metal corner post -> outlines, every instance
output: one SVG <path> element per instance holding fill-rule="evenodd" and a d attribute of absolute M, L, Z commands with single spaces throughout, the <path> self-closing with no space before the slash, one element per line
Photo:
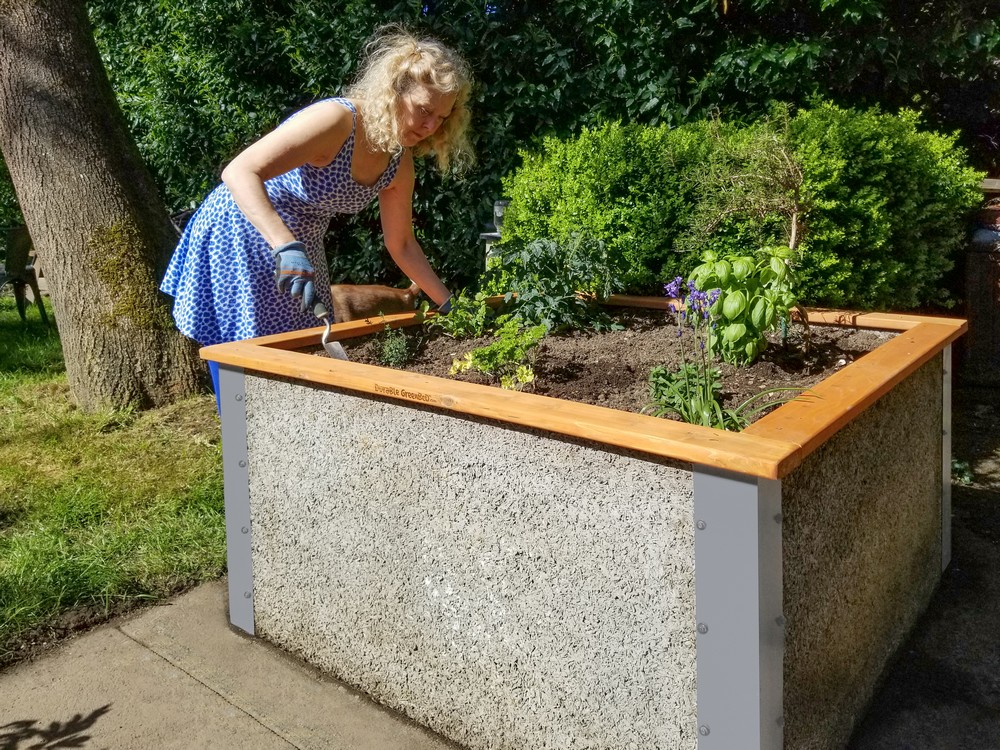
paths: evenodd
<path fill-rule="evenodd" d="M 945 570 L 950 563 L 952 554 L 952 491 L 951 478 L 952 444 L 952 346 L 948 345 L 942 352 L 942 480 L 941 507 L 941 570 Z"/>
<path fill-rule="evenodd" d="M 230 622 L 250 635 L 254 635 L 253 579 L 251 545 L 251 527 L 246 409 L 245 402 L 245 376 L 242 368 L 220 365 L 219 372 L 220 401 L 221 405 L 225 509 Z"/>
<path fill-rule="evenodd" d="M 781 482 L 694 465 L 695 572 L 697 647 L 697 731 L 699 750 L 781 750 L 783 743 L 783 688 L 784 624 L 783 616 Z"/>

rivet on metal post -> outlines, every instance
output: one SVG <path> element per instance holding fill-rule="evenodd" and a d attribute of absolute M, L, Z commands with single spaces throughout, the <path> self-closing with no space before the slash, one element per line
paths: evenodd
<path fill-rule="evenodd" d="M 246 468 L 247 466 L 247 461 L 245 460 L 240 460 L 239 462 L 239 466 L 242 468 Z"/>
<path fill-rule="evenodd" d="M 244 598 L 246 599 L 250 599 L 251 597 L 251 592 L 247 591 L 249 592 L 244 592 Z"/>
<path fill-rule="evenodd" d="M 241 533 L 245 534 L 249 533 L 249 528 L 245 526 L 244 525 L 241 529 Z"/>
<path fill-rule="evenodd" d="M 786 619 L 782 616 L 778 616 L 775 621 L 778 626 L 784 628 L 786 624 Z"/>
<path fill-rule="evenodd" d="M 701 634 L 705 634 L 707 633 L 709 629 L 707 625 L 703 623 L 698 623 L 697 627 L 697 631 Z"/>
<path fill-rule="evenodd" d="M 783 516 L 781 513 L 777 513 L 774 517 L 775 522 L 779 524 L 783 523 Z"/>
<path fill-rule="evenodd" d="M 708 736 L 710 733 L 710 727 L 707 725 L 701 725 L 699 728 L 699 734 L 703 736 Z"/>
<path fill-rule="evenodd" d="M 697 520 L 696 525 L 697 529 L 701 530 L 705 530 L 707 527 L 707 523 L 701 520 Z"/>
<path fill-rule="evenodd" d="M 236 394 L 235 398 L 237 402 L 241 402 L 245 399 L 244 398 L 243 394 Z"/>

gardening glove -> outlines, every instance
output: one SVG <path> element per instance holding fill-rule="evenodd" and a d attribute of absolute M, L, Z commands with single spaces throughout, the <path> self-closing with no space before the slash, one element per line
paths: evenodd
<path fill-rule="evenodd" d="M 288 293 L 294 298 L 299 298 L 301 303 L 300 308 L 303 313 L 312 309 L 315 298 L 315 291 L 313 279 L 314 270 L 305 252 L 305 245 L 297 240 L 279 246 L 273 249 L 272 253 L 275 259 L 275 275 L 276 287 L 280 293 Z"/>
<path fill-rule="evenodd" d="M 449 294 L 449 297 L 438 307 L 437 312 L 442 315 L 447 314 L 451 311 L 452 303 L 452 298 Z"/>

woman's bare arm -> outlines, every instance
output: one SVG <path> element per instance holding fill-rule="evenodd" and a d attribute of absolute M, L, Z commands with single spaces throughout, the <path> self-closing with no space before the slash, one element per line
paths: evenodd
<path fill-rule="evenodd" d="M 414 185 L 414 172 L 412 156 L 408 150 L 403 156 L 396 175 L 390 185 L 379 195 L 380 213 L 385 245 L 393 259 L 406 276 L 420 287 L 436 304 L 440 305 L 450 296 L 450 292 L 430 266 L 423 250 L 414 236 L 412 221 L 412 196 Z"/>
<path fill-rule="evenodd" d="M 306 109 L 238 154 L 223 171 L 222 178 L 230 190 L 241 211 L 273 248 L 296 239 L 277 212 L 268 197 L 264 184 L 266 180 L 308 163 L 321 166 L 332 161 L 350 134 L 352 127 L 352 112 L 336 102 L 322 102 Z"/>

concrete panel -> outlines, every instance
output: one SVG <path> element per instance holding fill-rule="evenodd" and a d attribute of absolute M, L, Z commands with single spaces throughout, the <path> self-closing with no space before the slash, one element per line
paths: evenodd
<path fill-rule="evenodd" d="M 825 444 L 783 481 L 784 608 L 787 620 L 785 664 L 785 747 L 801 750 L 832 750 L 845 746 L 856 719 L 863 713 L 885 664 L 904 639 L 927 604 L 941 573 L 942 361 L 938 355 Z"/>
<path fill-rule="evenodd" d="M 246 386 L 253 538 L 255 624 L 258 634 L 367 692 L 374 698 L 472 749 L 625 748 L 692 750 L 696 746 L 692 475 L 689 467 L 480 420 L 280 380 L 248 376 Z"/>

